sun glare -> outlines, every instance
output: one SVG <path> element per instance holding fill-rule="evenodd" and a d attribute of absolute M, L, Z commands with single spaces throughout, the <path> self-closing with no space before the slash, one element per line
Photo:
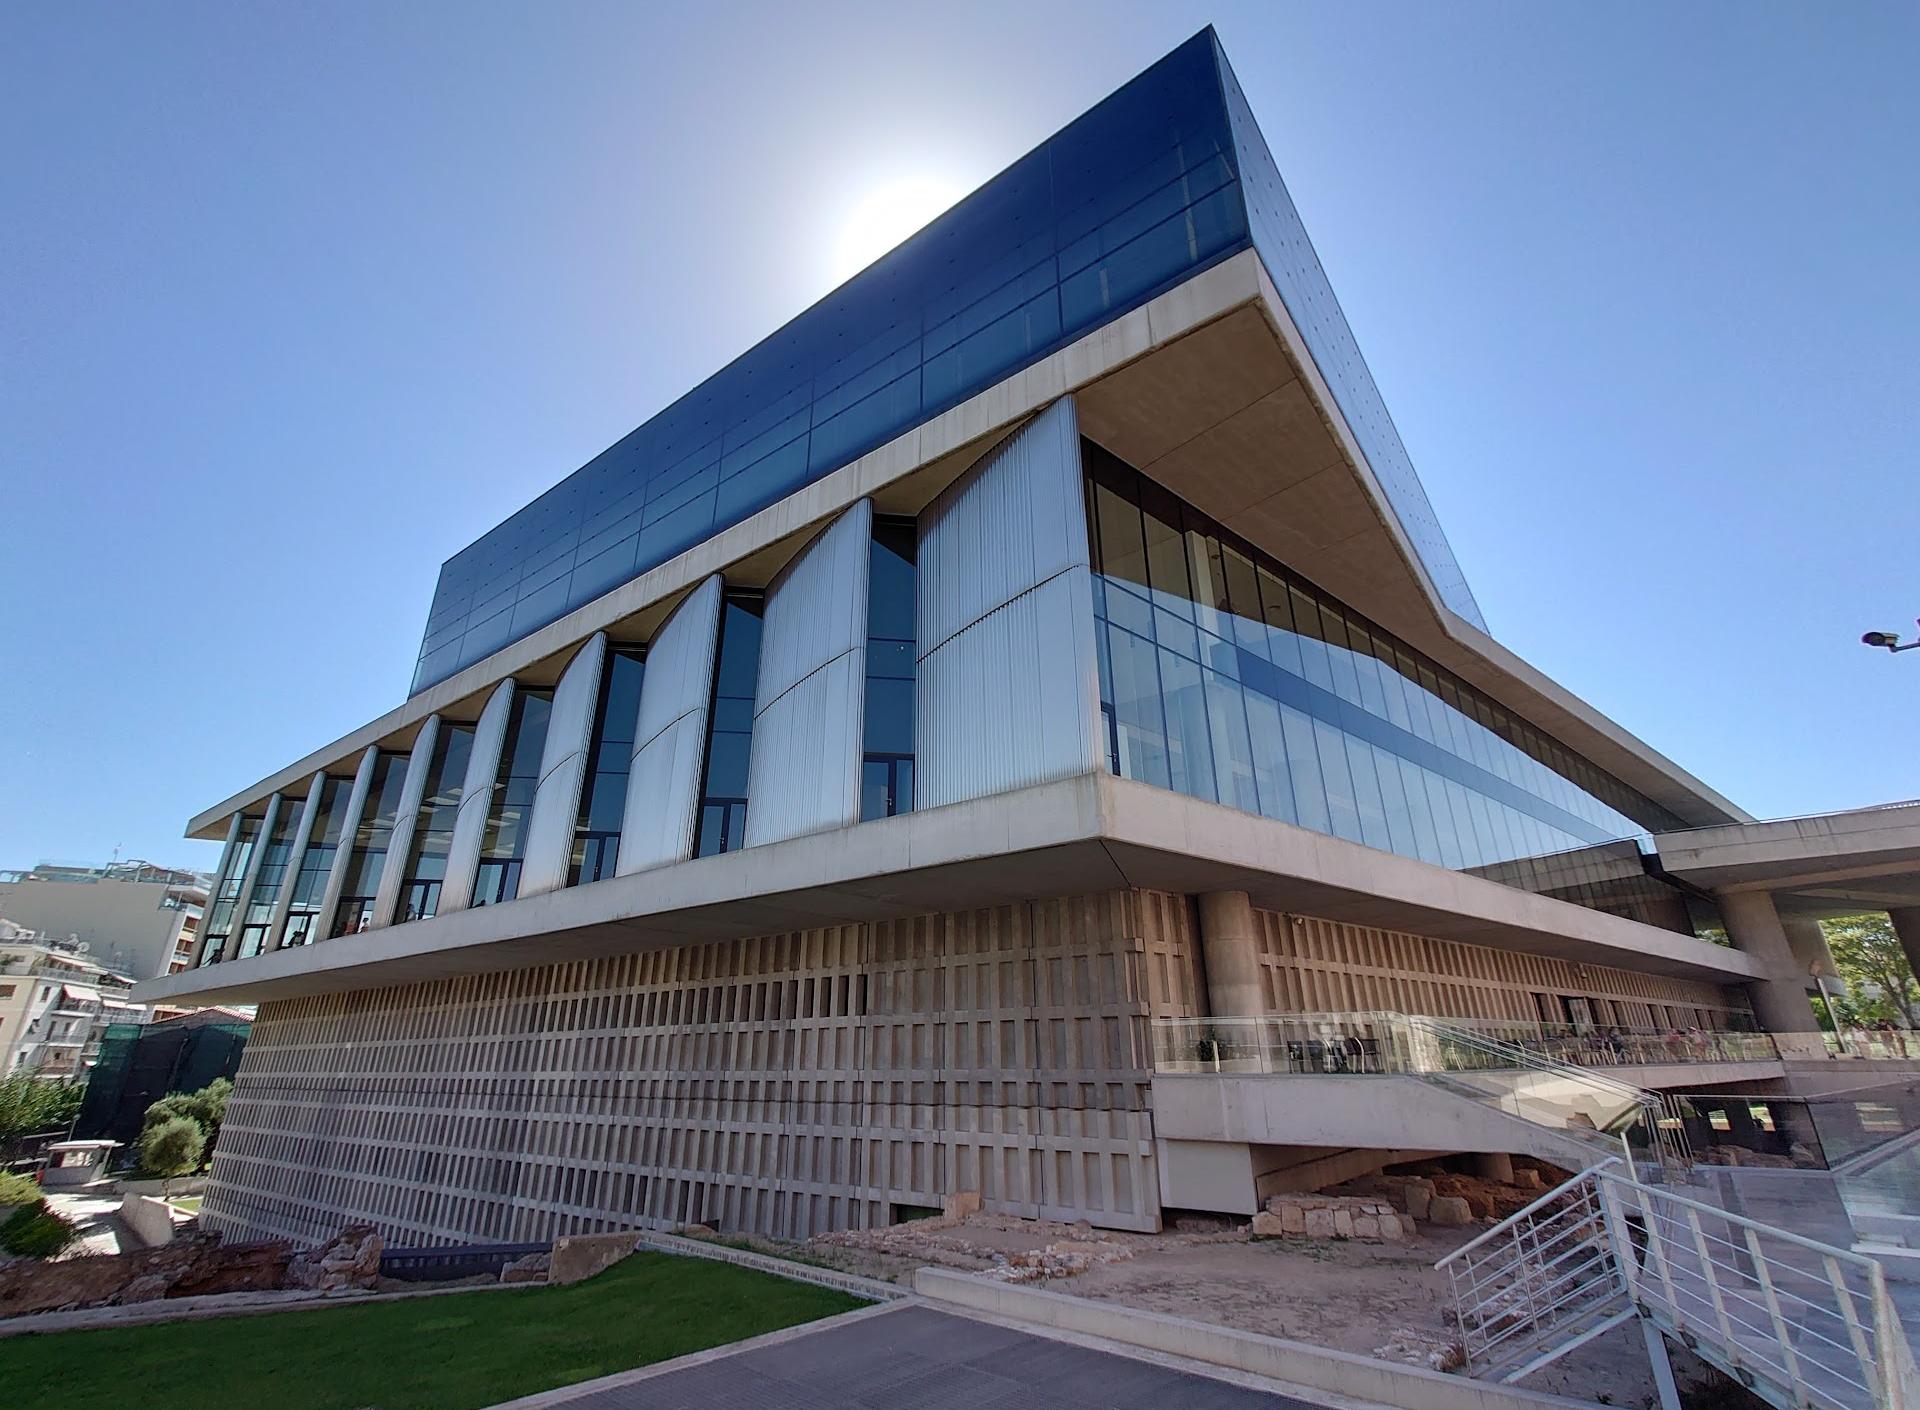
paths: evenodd
<path fill-rule="evenodd" d="M 836 279 L 845 281 L 910 236 L 952 205 L 963 193 L 950 182 L 930 177 L 918 177 L 895 181 L 868 194 L 856 206 L 842 228 L 836 254 Z"/>

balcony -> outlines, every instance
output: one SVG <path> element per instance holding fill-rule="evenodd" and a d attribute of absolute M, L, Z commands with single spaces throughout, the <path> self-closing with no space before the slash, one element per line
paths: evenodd
<path fill-rule="evenodd" d="M 1771 1034 L 1705 1030 L 1589 1029 L 1513 1021 L 1456 1019 L 1378 1012 L 1290 1014 L 1220 1019 L 1163 1019 L 1153 1022 L 1155 1072 L 1170 1074 L 1305 1075 L 1423 1075 L 1547 1066 L 1611 1071 L 1638 1086 L 1690 1085 L 1708 1075 L 1687 1069 L 1712 1067 L 1714 1080 L 1742 1081 L 1780 1075 L 1781 1054 Z M 1716 1070 L 1728 1064 L 1754 1064 L 1760 1071 L 1726 1074 Z"/>

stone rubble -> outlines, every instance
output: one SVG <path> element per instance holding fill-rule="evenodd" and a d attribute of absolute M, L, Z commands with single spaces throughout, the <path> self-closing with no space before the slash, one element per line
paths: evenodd
<path fill-rule="evenodd" d="M 1290 1193 L 1269 1197 L 1264 1210 L 1253 1217 L 1251 1233 L 1254 1239 L 1294 1237 L 1401 1242 L 1417 1233 L 1413 1216 L 1399 1213 L 1385 1199 Z"/>
<path fill-rule="evenodd" d="M 293 1257 L 286 1273 L 286 1286 L 326 1292 L 354 1289 L 372 1289 L 377 1286 L 384 1242 L 372 1225 L 349 1225 L 332 1239 L 317 1248 L 300 1252 Z"/>

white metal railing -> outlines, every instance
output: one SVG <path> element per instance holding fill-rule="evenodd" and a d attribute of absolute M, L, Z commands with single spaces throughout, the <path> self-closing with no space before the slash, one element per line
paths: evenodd
<path fill-rule="evenodd" d="M 1632 1179 L 1630 1168 L 1609 1160 L 1586 1171 L 1438 1262 L 1449 1275 L 1471 1373 L 1515 1382 L 1636 1313 L 1783 1410 L 1920 1410 L 1913 1353 L 1878 1262 Z"/>
<path fill-rule="evenodd" d="M 1728 1212 L 1665 1189 L 1643 1186 L 1604 1170 L 1598 1177 L 1623 1272 L 1640 1313 L 1776 1405 L 1833 1410 L 1914 1410 L 1919 1404 L 1913 1354 L 1878 1261 Z"/>
<path fill-rule="evenodd" d="M 1612 1157 L 1553 1190 L 1439 1261 L 1436 1267 L 1447 1272 L 1469 1373 L 1514 1383 L 1635 1315 L 1627 1284 L 1612 1247 L 1606 1209 L 1596 1172 L 1620 1164 Z"/>

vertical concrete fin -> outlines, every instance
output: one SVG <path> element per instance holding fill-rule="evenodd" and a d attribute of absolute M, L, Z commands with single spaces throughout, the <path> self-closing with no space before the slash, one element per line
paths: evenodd
<path fill-rule="evenodd" d="M 921 518 L 919 531 L 918 680 L 916 695 L 916 800 L 922 809 L 1093 771 L 1099 767 L 1098 694 L 1088 547 L 1077 417 L 1071 397 L 1052 404 L 940 496 Z"/>
<path fill-rule="evenodd" d="M 357 768 L 340 829 L 340 837 L 314 926 L 314 939 L 319 940 L 330 937 L 352 859 L 357 832 L 364 815 L 372 778 L 379 754 L 378 747 L 369 745 L 363 752 Z"/>
<path fill-rule="evenodd" d="M 445 877 L 435 914 L 450 914 L 470 907 L 486 826 L 494 799 L 504 743 L 514 703 L 515 681 L 510 677 L 500 682 L 491 694 L 476 725 L 450 844 Z"/>
<path fill-rule="evenodd" d="M 384 927 L 392 922 L 405 878 L 406 868 L 418 822 L 418 816 L 441 725 L 441 717 L 435 713 L 424 721 L 415 739 L 401 792 L 372 911 L 367 923 L 367 929 Z"/>
<path fill-rule="evenodd" d="M 223 959 L 229 960 L 237 956 L 246 925 L 246 917 L 283 801 L 283 794 L 276 792 L 269 798 L 261 826 L 254 843 L 245 875 L 237 895 L 228 936 L 223 949 Z"/>
<path fill-rule="evenodd" d="M 692 853 L 722 606 L 722 579 L 716 574 L 701 582 L 679 606 L 650 642 L 641 689 L 616 873 L 621 876 L 688 858 Z"/>
<path fill-rule="evenodd" d="M 191 958 L 191 967 L 196 968 L 203 963 L 208 934 L 208 926 L 221 889 L 228 879 L 233 866 L 244 813 L 237 810 L 231 817 L 221 856 L 208 892 L 208 900 L 202 911 L 199 931 Z"/>
<path fill-rule="evenodd" d="M 327 772 L 323 769 L 316 772 L 308 790 L 292 839 L 280 886 L 263 945 L 263 952 L 280 948 L 298 877 L 327 783 Z"/>
<path fill-rule="evenodd" d="M 597 633 L 578 651 L 565 670 L 555 690 L 532 809 L 517 896 L 524 898 L 561 888 L 566 884 L 608 644 L 604 633 Z"/>
<path fill-rule="evenodd" d="M 783 569 L 768 590 L 764 614 L 749 780 L 745 843 L 749 846 L 851 825 L 858 822 L 872 523 L 872 502 L 863 499 L 837 518 Z"/>

